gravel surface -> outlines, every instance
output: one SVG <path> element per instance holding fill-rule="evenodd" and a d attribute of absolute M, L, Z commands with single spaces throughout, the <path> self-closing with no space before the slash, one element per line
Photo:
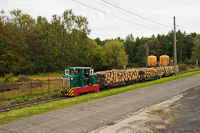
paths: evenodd
<path fill-rule="evenodd" d="M 197 88 L 189 90 L 184 93 L 184 97 L 179 100 L 172 105 L 171 107 L 175 109 L 176 110 L 174 113 L 174 120 L 173 124 L 166 129 L 162 130 L 159 131 L 164 132 L 200 132 L 200 87 Z"/>

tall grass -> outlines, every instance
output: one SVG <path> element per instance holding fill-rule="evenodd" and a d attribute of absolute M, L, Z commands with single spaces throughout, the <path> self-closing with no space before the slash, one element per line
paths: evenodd
<path fill-rule="evenodd" d="M 12 80 L 17 81 L 15 80 L 19 80 L 21 77 L 25 77 L 29 79 L 37 80 L 38 78 L 38 80 L 41 79 L 56 78 L 60 78 L 64 75 L 63 74 L 62 72 L 57 73 L 55 72 L 50 72 L 46 73 L 40 73 L 33 75 L 22 75 L 16 76 L 12 75 Z M 0 84 L 3 84 L 1 83 L 5 80 L 5 76 L 7 75 L 9 75 L 11 74 L 7 74 L 3 77 L 0 77 Z"/>
<path fill-rule="evenodd" d="M 58 90 L 58 88 L 62 85 L 62 81 L 60 80 L 55 80 L 57 81 L 52 81 L 48 82 L 50 83 L 49 85 L 47 80 L 46 82 L 45 80 L 44 85 L 36 87 L 23 87 L 23 85 L 22 84 L 22 88 L 18 89 L 13 89 L 9 91 L 5 91 L 4 93 L 4 97 L 1 97 L 0 102 L 0 107 L 4 106 L 8 106 L 13 104 L 17 104 L 30 101 L 42 99 L 45 99 L 59 95 Z M 50 95 L 49 92 L 49 87 L 50 89 Z"/>
<path fill-rule="evenodd" d="M 34 75 L 28 75 L 26 76 L 32 79 L 39 79 L 48 78 L 46 77 L 51 78 L 59 78 L 57 77 L 61 78 L 63 75 L 63 73 L 57 73 L 53 72 L 55 73 L 41 73 Z"/>

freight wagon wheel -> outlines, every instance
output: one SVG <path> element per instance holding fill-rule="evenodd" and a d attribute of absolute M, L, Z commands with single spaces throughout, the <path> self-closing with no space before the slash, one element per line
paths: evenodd
<path fill-rule="evenodd" d="M 141 82 L 143 83 L 147 80 L 144 79 L 142 79 Z"/>
<path fill-rule="evenodd" d="M 105 90 L 109 88 L 108 86 L 104 86 L 103 85 L 102 90 Z"/>
<path fill-rule="evenodd" d="M 137 82 L 135 80 L 131 83 L 133 84 L 136 84 Z"/>
<path fill-rule="evenodd" d="M 105 86 L 105 89 L 109 89 L 110 87 L 109 86 Z"/>

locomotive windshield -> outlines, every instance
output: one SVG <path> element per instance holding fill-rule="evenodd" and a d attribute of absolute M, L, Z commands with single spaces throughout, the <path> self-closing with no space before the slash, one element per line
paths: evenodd
<path fill-rule="evenodd" d="M 70 75 L 75 75 L 75 70 L 71 69 L 70 71 Z"/>
<path fill-rule="evenodd" d="M 78 70 L 70 69 L 70 75 L 80 75 L 80 70 Z"/>

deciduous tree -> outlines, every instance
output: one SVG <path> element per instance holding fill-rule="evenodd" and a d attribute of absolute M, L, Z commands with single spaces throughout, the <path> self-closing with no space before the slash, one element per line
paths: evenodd
<path fill-rule="evenodd" d="M 197 35 L 194 40 L 194 47 L 192 53 L 191 60 L 192 64 L 193 62 L 194 64 L 197 59 L 200 63 L 200 35 Z"/>
<path fill-rule="evenodd" d="M 123 43 L 116 39 L 115 40 L 106 42 L 105 46 L 103 47 L 102 56 L 102 62 L 104 66 L 113 67 L 127 65 L 128 63 L 128 57 L 125 51 L 125 49 Z"/>

